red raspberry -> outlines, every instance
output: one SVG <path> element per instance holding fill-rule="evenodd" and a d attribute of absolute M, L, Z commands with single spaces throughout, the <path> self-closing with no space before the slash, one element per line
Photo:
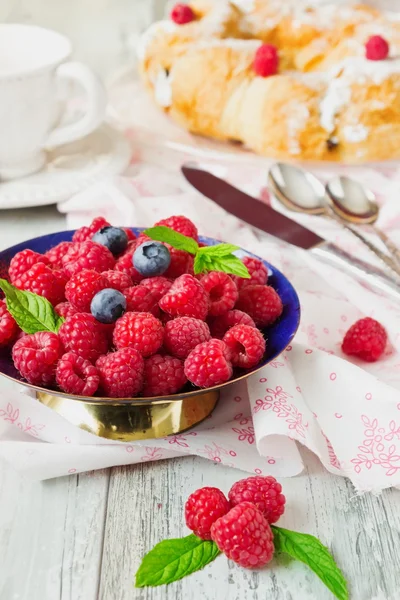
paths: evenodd
<path fill-rule="evenodd" d="M 159 305 L 162 310 L 173 316 L 188 316 L 205 320 L 208 312 L 209 304 L 209 295 L 199 281 L 189 274 L 184 274 L 175 280 L 169 291 L 159 300 Z"/>
<path fill-rule="evenodd" d="M 193 9 L 189 5 L 183 4 L 176 4 L 173 8 L 170 14 L 172 21 L 179 25 L 183 25 L 189 23 L 195 19 L 195 15 Z"/>
<path fill-rule="evenodd" d="M 62 259 L 74 246 L 74 242 L 62 242 L 57 245 L 45 253 L 45 255 L 53 267 L 62 268 Z"/>
<path fill-rule="evenodd" d="M 279 62 L 279 57 L 277 48 L 273 45 L 269 44 L 262 44 L 257 50 L 255 56 L 253 67 L 256 74 L 262 77 L 266 77 L 271 76 L 277 74 L 278 70 Z"/>
<path fill-rule="evenodd" d="M 136 236 L 132 230 L 132 229 L 124 227 L 125 228 L 121 228 L 126 232 L 128 240 L 128 245 L 129 243 L 130 242 L 136 242 Z"/>
<path fill-rule="evenodd" d="M 68 352 L 61 357 L 57 365 L 56 374 L 56 380 L 58 385 L 64 392 L 77 395 L 86 396 L 93 396 L 98 389 L 100 380 L 98 370 L 90 361 L 83 358 L 72 352 Z"/>
<path fill-rule="evenodd" d="M 228 497 L 232 507 L 244 502 L 250 502 L 258 508 L 270 524 L 275 523 L 284 514 L 286 498 L 282 493 L 282 486 L 278 483 L 274 477 L 270 476 L 265 477 L 261 476 L 254 476 L 239 481 L 234 484 L 229 492 Z"/>
<path fill-rule="evenodd" d="M 60 328 L 59 333 L 60 338 L 66 349 L 75 353 L 83 358 L 93 362 L 101 355 L 106 353 L 108 349 L 108 341 L 100 323 L 90 314 L 86 313 L 78 313 L 67 318 Z"/>
<path fill-rule="evenodd" d="M 230 509 L 230 505 L 222 491 L 214 487 L 204 487 L 193 492 L 189 497 L 185 504 L 185 519 L 187 527 L 194 532 L 194 534 L 202 539 L 207 540 L 211 540 L 211 527 L 215 521 L 228 513 Z"/>
<path fill-rule="evenodd" d="M 65 293 L 66 277 L 62 272 L 53 270 L 45 264 L 40 262 L 35 264 L 19 278 L 14 282 L 15 286 L 22 290 L 26 290 L 46 298 L 54 305 L 62 302 L 65 298 Z"/>
<path fill-rule="evenodd" d="M 154 294 L 157 298 L 157 302 L 168 292 L 171 287 L 173 282 L 165 277 L 159 276 L 160 277 L 147 278 L 142 280 L 139 284 L 144 286 Z"/>
<path fill-rule="evenodd" d="M 236 308 L 249 314 L 257 326 L 264 326 L 272 324 L 282 313 L 283 308 L 281 299 L 275 290 L 271 286 L 251 285 L 242 289 L 239 293 L 239 297 Z"/>
<path fill-rule="evenodd" d="M 146 242 L 151 241 L 151 238 L 142 232 L 141 232 L 137 238 L 136 241 L 136 247 L 137 247 Z"/>
<path fill-rule="evenodd" d="M 251 257 L 244 257 L 242 260 L 243 263 L 247 268 L 251 277 L 248 279 L 236 276 L 231 276 L 236 285 L 238 290 L 240 290 L 244 287 L 248 285 L 256 285 L 254 284 L 265 285 L 267 282 L 268 276 L 268 272 L 267 268 L 261 260 Z"/>
<path fill-rule="evenodd" d="M 15 366 L 24 378 L 31 384 L 47 386 L 53 384 L 55 379 L 55 375 L 56 365 L 64 350 L 60 339 L 55 333 L 49 332 L 39 332 L 32 335 L 25 335 L 14 344 L 12 351 L 12 356 Z"/>
<path fill-rule="evenodd" d="M 209 294 L 210 300 L 209 315 L 214 316 L 218 316 L 223 314 L 233 308 L 238 298 L 238 293 L 236 285 L 228 274 L 221 272 L 209 272 L 201 278 L 201 284 Z"/>
<path fill-rule="evenodd" d="M 86 226 L 82 227 L 75 232 L 72 238 L 73 242 L 81 243 L 92 239 L 93 235 L 98 232 L 101 228 L 111 225 L 102 217 L 96 217 L 92 222 L 90 226 Z"/>
<path fill-rule="evenodd" d="M 113 398 L 131 398 L 136 396 L 141 391 L 143 384 L 144 361 L 140 353 L 136 350 L 132 348 L 125 348 L 115 352 L 102 356 L 97 360 L 96 365 L 100 375 L 100 383 L 102 392 L 108 397 Z"/>
<path fill-rule="evenodd" d="M 117 290 L 122 292 L 123 290 L 132 286 L 133 284 L 132 280 L 129 275 L 123 272 L 112 270 L 102 272 L 102 276 L 106 278 L 108 283 L 107 287 Z"/>
<path fill-rule="evenodd" d="M 171 262 L 167 270 L 165 271 L 164 276 L 168 278 L 175 279 L 187 272 L 191 264 L 192 256 L 186 252 L 178 249 L 174 248 L 167 244 L 165 244 L 169 250 L 171 258 Z"/>
<path fill-rule="evenodd" d="M 90 312 L 91 301 L 98 292 L 108 287 L 108 280 L 101 274 L 96 271 L 87 269 L 83 269 L 83 270 L 73 275 L 66 285 L 65 292 L 66 299 L 80 312 Z"/>
<path fill-rule="evenodd" d="M 244 368 L 250 368 L 256 366 L 260 361 L 264 354 L 266 345 L 265 340 L 261 332 L 256 328 L 246 325 L 236 325 L 228 330 L 223 339 L 231 352 L 231 361 L 233 366 Z"/>
<path fill-rule="evenodd" d="M 146 312 L 126 312 L 116 323 L 113 338 L 114 344 L 118 349 L 130 347 L 136 349 L 145 357 L 155 354 L 162 345 L 163 341 L 163 327 L 161 322 L 150 313 Z"/>
<path fill-rule="evenodd" d="M 57 304 L 54 308 L 56 313 L 60 316 L 66 319 L 67 318 L 77 313 L 77 309 L 68 302 L 64 302 Z"/>
<path fill-rule="evenodd" d="M 365 55 L 368 60 L 379 61 L 388 58 L 390 49 L 387 41 L 380 35 L 376 35 L 369 38 L 365 45 Z"/>
<path fill-rule="evenodd" d="M 211 337 L 208 325 L 203 321 L 189 317 L 180 317 L 167 322 L 164 329 L 164 347 L 173 355 L 184 360 L 194 348 L 199 344 L 208 341 Z"/>
<path fill-rule="evenodd" d="M 144 286 L 140 285 L 135 287 L 131 287 L 122 291 L 127 301 L 127 312 L 150 312 L 156 317 L 158 317 L 160 312 L 156 295 Z"/>
<path fill-rule="evenodd" d="M 252 318 L 246 313 L 236 309 L 229 311 L 219 317 L 209 319 L 209 325 L 212 337 L 222 339 L 227 331 L 232 327 L 236 325 L 247 325 L 252 327 L 256 327 L 256 326 Z"/>
<path fill-rule="evenodd" d="M 63 267 L 68 276 L 71 277 L 84 269 L 89 269 L 94 270 L 100 273 L 114 268 L 115 260 L 109 249 L 93 241 L 87 241 L 80 244 L 76 244 L 63 258 L 62 261 Z"/>
<path fill-rule="evenodd" d="M 378 360 L 384 352 L 387 342 L 387 332 L 379 322 L 369 317 L 367 317 L 359 320 L 350 327 L 345 336 L 342 343 L 342 351 L 348 355 L 354 355 L 367 362 L 374 362 Z"/>
<path fill-rule="evenodd" d="M 232 366 L 230 360 L 230 353 L 228 348 L 224 342 L 220 340 L 212 339 L 211 340 L 200 344 L 195 347 L 188 356 L 185 361 L 185 373 L 189 381 L 201 388 L 205 388 L 224 383 L 230 379 L 232 375 Z"/>
<path fill-rule="evenodd" d="M 11 314 L 10 314 L 4 301 L 0 300 L 0 347 L 4 347 L 13 341 L 17 336 L 19 332 L 19 328 L 17 324 Z"/>
<path fill-rule="evenodd" d="M 35 252 L 29 249 L 26 249 L 16 254 L 11 260 L 9 268 L 9 274 L 11 283 L 15 284 L 16 281 L 20 279 L 23 274 L 28 271 L 31 267 L 40 262 L 45 265 L 49 265 L 49 259 L 44 255 Z"/>
<path fill-rule="evenodd" d="M 184 365 L 182 361 L 174 357 L 166 355 L 156 354 L 145 360 L 144 383 L 143 396 L 147 397 L 164 396 L 177 393 L 183 387 L 187 381 L 184 371 Z"/>
<path fill-rule="evenodd" d="M 272 560 L 274 552 L 273 534 L 267 521 L 261 512 L 251 502 L 242 502 L 230 510 L 226 515 L 219 518 L 211 527 L 211 536 L 218 547 L 228 558 L 245 568 L 260 568 Z"/>
<path fill-rule="evenodd" d="M 196 227 L 193 222 L 184 216 L 180 215 L 181 216 L 172 216 L 168 218 L 158 221 L 154 226 L 165 226 L 187 237 L 190 237 L 197 241 L 198 239 L 198 232 Z"/>
<path fill-rule="evenodd" d="M 132 262 L 133 258 L 134 249 L 126 253 L 119 258 L 118 259 L 115 266 L 116 271 L 124 273 L 128 275 L 131 279 L 133 283 L 138 283 L 144 278 L 134 267 Z"/>

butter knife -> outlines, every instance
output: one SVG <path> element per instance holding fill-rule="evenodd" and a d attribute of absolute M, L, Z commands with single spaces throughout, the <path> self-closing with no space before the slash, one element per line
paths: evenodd
<path fill-rule="evenodd" d="M 325 263 L 338 268 L 375 291 L 386 294 L 400 303 L 400 280 L 396 280 L 388 275 L 385 271 L 353 256 L 332 243 L 328 242 L 310 230 L 275 210 L 259 200 L 247 194 L 207 171 L 191 166 L 183 165 L 182 172 L 187 181 L 199 192 L 213 201 L 228 212 L 255 228 L 280 239 L 288 243 L 308 251 L 314 256 Z"/>

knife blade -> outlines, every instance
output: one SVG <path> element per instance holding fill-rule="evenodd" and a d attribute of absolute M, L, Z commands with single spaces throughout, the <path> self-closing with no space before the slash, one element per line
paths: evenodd
<path fill-rule="evenodd" d="M 398 302 L 400 301 L 400 283 L 393 279 L 384 271 L 349 254 L 335 245 L 328 242 L 318 235 L 257 199 L 249 195 L 209 172 L 193 166 L 183 165 L 181 169 L 185 178 L 195 189 L 227 211 L 246 223 L 264 232 L 310 252 L 324 262 L 343 270 L 363 283 L 367 283 L 372 289 L 387 293 Z"/>

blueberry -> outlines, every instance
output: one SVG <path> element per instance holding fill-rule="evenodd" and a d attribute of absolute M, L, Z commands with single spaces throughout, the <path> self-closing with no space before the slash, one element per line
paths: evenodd
<path fill-rule="evenodd" d="M 109 324 L 113 323 L 124 314 L 126 307 L 126 299 L 122 293 L 116 290 L 108 288 L 105 288 L 96 294 L 91 301 L 91 313 L 100 323 Z"/>
<path fill-rule="evenodd" d="M 168 268 L 171 261 L 171 257 L 168 248 L 160 242 L 150 241 L 142 244 L 136 249 L 133 255 L 133 264 L 136 270 L 142 275 L 146 277 L 158 276 L 164 273 Z"/>
<path fill-rule="evenodd" d="M 125 251 L 128 245 L 128 237 L 126 233 L 123 229 L 111 226 L 107 226 L 102 228 L 92 236 L 92 241 L 96 242 L 106 247 L 110 250 L 113 255 L 118 255 Z"/>

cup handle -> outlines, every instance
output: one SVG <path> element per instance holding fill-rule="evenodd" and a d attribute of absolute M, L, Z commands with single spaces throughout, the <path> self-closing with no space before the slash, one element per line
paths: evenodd
<path fill-rule="evenodd" d="M 105 89 L 99 78 L 85 65 L 79 62 L 67 62 L 59 66 L 57 70 L 56 76 L 78 82 L 83 87 L 88 99 L 88 105 L 86 113 L 77 121 L 73 123 L 55 128 L 49 135 L 45 144 L 47 148 L 53 148 L 83 138 L 99 127 L 103 121 L 106 113 L 107 97 Z"/>

